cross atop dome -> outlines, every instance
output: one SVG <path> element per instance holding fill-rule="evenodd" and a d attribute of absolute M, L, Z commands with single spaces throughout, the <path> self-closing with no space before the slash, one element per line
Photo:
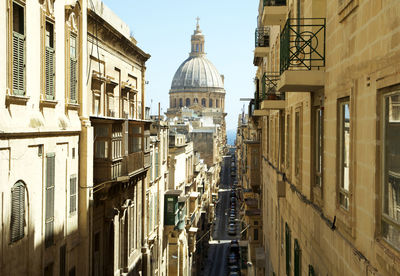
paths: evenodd
<path fill-rule="evenodd" d="M 200 56 L 205 54 L 204 51 L 204 43 L 205 41 L 204 36 L 201 31 L 200 28 L 199 24 L 200 18 L 198 17 L 196 17 L 196 29 L 191 37 L 191 49 L 190 56 Z"/>

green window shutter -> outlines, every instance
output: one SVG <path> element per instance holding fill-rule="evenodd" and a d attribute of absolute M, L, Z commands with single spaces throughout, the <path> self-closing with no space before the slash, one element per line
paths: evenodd
<path fill-rule="evenodd" d="M 46 77 L 45 89 L 46 99 L 49 100 L 54 100 L 54 49 L 50 47 L 46 47 L 45 52 L 45 79 Z"/>
<path fill-rule="evenodd" d="M 294 244 L 294 276 L 300 276 L 301 274 L 301 250 L 297 239 L 295 239 Z"/>
<path fill-rule="evenodd" d="M 22 182 L 17 182 L 13 187 L 11 191 L 11 219 L 10 228 L 11 242 L 17 241 L 23 238 L 24 236 L 25 212 L 25 188 Z"/>
<path fill-rule="evenodd" d="M 13 66 L 12 64 L 13 76 L 12 80 L 13 94 L 16 95 L 25 95 L 25 37 L 24 35 L 14 31 L 13 34 Z"/>
<path fill-rule="evenodd" d="M 158 178 L 159 174 L 159 155 L 158 151 L 156 151 L 155 156 L 155 178 Z"/>
<path fill-rule="evenodd" d="M 77 209 L 77 184 L 76 186 L 77 180 L 76 175 L 72 175 L 70 178 L 70 214 L 76 211 Z"/>
<path fill-rule="evenodd" d="M 286 275 L 290 276 L 291 274 L 291 236 L 290 230 L 287 223 L 285 223 L 285 242 L 286 260 Z"/>
<path fill-rule="evenodd" d="M 53 245 L 54 227 L 54 200 L 55 192 L 54 194 L 55 184 L 55 153 L 51 153 L 46 155 L 46 191 L 45 224 L 45 244 L 46 248 Z"/>
<path fill-rule="evenodd" d="M 315 272 L 313 266 L 311 265 L 309 265 L 309 271 L 308 275 L 311 276 L 315 276 Z"/>

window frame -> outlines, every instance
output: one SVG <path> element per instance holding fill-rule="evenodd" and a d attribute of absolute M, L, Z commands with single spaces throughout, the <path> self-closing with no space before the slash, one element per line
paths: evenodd
<path fill-rule="evenodd" d="M 25 236 L 25 230 L 26 222 L 25 218 L 26 214 L 26 191 L 27 193 L 26 187 L 24 182 L 20 180 L 15 183 L 11 189 L 11 205 L 10 212 L 11 210 L 10 217 L 10 242 L 13 243 L 18 241 L 24 238 Z M 18 214 L 17 220 L 18 226 L 17 232 L 18 232 L 15 237 L 14 235 L 13 226 L 14 226 L 13 221 L 13 215 L 15 211 L 13 210 L 18 207 L 19 208 L 17 212 Z M 16 196 L 20 197 L 18 199 L 18 206 L 16 206 L 15 207 L 13 197 L 14 199 L 14 192 L 18 192 L 20 194 Z M 22 202 L 20 201 L 22 198 Z M 22 206 L 22 210 L 20 209 Z"/>
<path fill-rule="evenodd" d="M 338 124 L 337 128 L 338 132 L 338 156 L 337 160 L 338 164 L 338 186 L 337 201 L 338 205 L 342 210 L 346 211 L 350 211 L 351 205 L 351 191 L 352 187 L 351 182 L 351 168 L 352 134 L 352 121 L 351 102 L 350 97 L 346 97 L 338 99 L 337 110 Z M 347 165 L 348 167 L 348 190 L 344 190 L 345 181 L 344 164 L 343 166 L 344 161 L 345 133 L 345 111 L 342 111 L 342 108 L 346 105 L 348 105 L 349 113 L 349 144 L 348 155 L 349 161 Z M 342 194 L 347 198 L 348 205 L 346 206 L 341 203 L 341 196 Z"/>
<path fill-rule="evenodd" d="M 55 22 L 56 21 L 45 15 L 42 15 L 44 19 L 43 20 L 43 35 L 42 33 L 43 41 L 42 45 L 43 49 L 43 56 L 42 60 L 43 72 L 42 70 L 43 76 L 42 80 L 43 82 L 43 86 L 42 99 L 48 101 L 55 101 L 56 97 L 56 41 Z M 52 47 L 47 45 L 47 26 L 52 26 L 51 35 L 51 41 Z M 50 63 L 52 64 L 52 68 L 48 68 L 48 67 Z M 52 83 L 50 86 L 50 82 Z M 47 59 L 50 58 L 50 60 Z"/>
<path fill-rule="evenodd" d="M 8 16 L 8 28 L 9 32 L 8 37 L 8 50 L 9 48 L 8 55 L 8 84 L 9 90 L 11 95 L 16 96 L 26 96 L 27 91 L 26 90 L 26 29 L 26 6 L 25 1 L 13 0 L 9 0 L 8 3 L 9 7 Z M 15 64 L 14 57 L 14 33 L 17 33 L 21 40 L 23 39 L 23 56 L 22 85 L 22 89 L 14 89 L 14 85 L 20 86 L 22 84 L 19 84 L 20 80 L 19 79 L 18 84 L 14 84 L 14 68 Z M 14 31 L 14 4 L 17 5 L 23 9 L 23 34 Z"/>
<path fill-rule="evenodd" d="M 380 223 L 379 232 L 385 242 L 386 242 L 391 246 L 398 251 L 400 251 L 400 242 L 397 246 L 392 240 L 391 242 L 390 237 L 385 236 L 385 226 L 389 232 L 389 227 L 393 227 L 396 232 L 400 233 L 400 221 L 393 217 L 385 213 L 385 203 L 386 205 L 385 196 L 385 186 L 387 182 L 388 187 L 390 183 L 388 178 L 390 174 L 387 168 L 387 160 L 386 149 L 387 125 L 388 113 L 386 105 L 386 99 L 393 95 L 400 96 L 400 86 L 396 86 L 395 88 L 388 91 L 384 91 L 379 97 L 381 109 L 380 115 L 381 123 L 380 127 L 381 147 L 380 154 L 381 160 L 380 181 L 381 185 L 380 189 L 381 193 L 380 200 L 381 200 L 380 209 Z M 392 172 L 392 177 L 396 178 L 400 181 L 400 174 L 398 179 L 394 174 L 397 174 L 394 172 Z"/>

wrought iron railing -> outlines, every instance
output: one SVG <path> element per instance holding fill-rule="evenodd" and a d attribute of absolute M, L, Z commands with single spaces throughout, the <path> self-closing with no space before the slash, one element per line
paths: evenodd
<path fill-rule="evenodd" d="M 280 35 L 280 71 L 281 75 L 285 70 L 294 69 L 310 70 L 314 68 L 319 69 L 325 66 L 325 45 L 326 23 L 326 18 L 289 18 L 286 23 Z"/>
<path fill-rule="evenodd" d="M 269 47 L 270 43 L 270 28 L 268 27 L 260 27 L 255 30 L 255 47 Z"/>
<path fill-rule="evenodd" d="M 264 6 L 286 6 L 287 2 L 286 0 L 264 0 L 263 2 Z"/>
<path fill-rule="evenodd" d="M 277 83 L 280 78 L 280 76 L 279 72 L 265 72 L 261 80 L 261 84 L 262 90 L 261 99 L 264 100 L 285 100 L 285 93 L 279 92 L 277 90 Z"/>

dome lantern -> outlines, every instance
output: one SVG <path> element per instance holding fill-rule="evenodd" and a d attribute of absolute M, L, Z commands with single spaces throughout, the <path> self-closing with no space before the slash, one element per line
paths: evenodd
<path fill-rule="evenodd" d="M 200 18 L 198 17 L 195 19 L 197 20 L 196 29 L 191 37 L 191 50 L 190 55 L 191 57 L 200 56 L 204 55 L 204 43 L 205 41 L 204 36 L 201 31 L 199 26 L 199 22 Z"/>

